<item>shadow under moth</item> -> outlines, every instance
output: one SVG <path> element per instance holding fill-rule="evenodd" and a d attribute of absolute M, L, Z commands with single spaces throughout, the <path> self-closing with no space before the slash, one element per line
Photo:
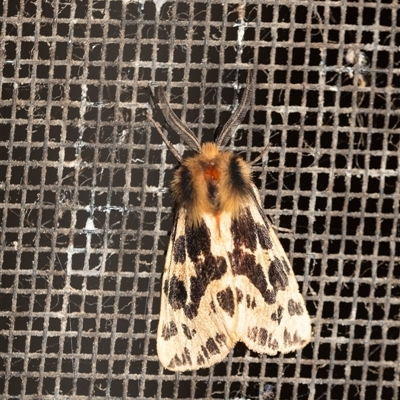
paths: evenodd
<path fill-rule="evenodd" d="M 239 340 L 244 342 L 248 348 L 256 352 L 274 355 L 278 352 L 286 353 L 303 348 L 311 339 L 311 326 L 309 317 L 293 271 L 282 247 L 270 223 L 264 214 L 258 192 L 251 179 L 251 166 L 240 157 L 224 149 L 246 114 L 253 81 L 253 73 L 249 72 L 241 102 L 221 131 L 215 142 L 200 143 L 194 134 L 174 113 L 167 101 L 162 87 L 156 87 L 153 96 L 154 104 L 162 113 L 167 123 L 197 155 L 183 159 L 167 138 L 160 126 L 149 116 L 169 149 L 180 163 L 174 174 L 171 186 L 171 192 L 176 204 L 176 214 L 167 253 L 162 283 L 161 306 L 157 337 L 157 348 L 159 360 L 165 368 L 175 371 L 194 370 L 211 366 L 225 358 Z"/>

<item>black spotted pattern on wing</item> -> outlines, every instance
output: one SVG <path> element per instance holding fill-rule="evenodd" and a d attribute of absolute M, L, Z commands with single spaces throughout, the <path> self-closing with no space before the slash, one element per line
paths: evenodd
<path fill-rule="evenodd" d="M 292 336 L 289 331 L 286 328 L 284 331 L 284 343 L 285 347 L 290 347 L 297 344 L 305 342 L 298 336 L 297 331 L 294 332 Z"/>
<path fill-rule="evenodd" d="M 198 364 L 201 365 L 205 363 L 205 359 L 210 359 L 210 356 L 213 355 L 220 354 L 220 350 L 218 346 L 218 343 L 220 346 L 224 346 L 226 342 L 226 336 L 223 334 L 218 334 L 214 337 L 216 338 L 209 337 L 206 341 L 205 345 L 200 346 L 201 351 L 202 352 L 198 354 L 197 359 Z"/>
<path fill-rule="evenodd" d="M 216 338 L 217 343 L 219 343 L 221 345 L 225 345 L 226 343 L 226 338 L 225 334 L 221 333 L 217 333 Z"/>
<path fill-rule="evenodd" d="M 175 354 L 174 358 L 171 361 L 168 367 L 168 368 L 173 369 L 178 366 L 178 367 L 184 365 L 192 365 L 191 357 L 189 349 L 185 346 L 181 355 Z"/>
<path fill-rule="evenodd" d="M 258 290 L 268 304 L 274 304 L 276 301 L 276 290 L 272 290 L 268 289 L 267 282 L 265 278 L 263 270 L 260 264 L 257 264 L 255 257 L 253 254 L 244 253 L 242 250 L 235 248 L 231 254 L 229 254 L 232 268 L 233 275 L 242 275 L 247 277 L 250 281 Z M 251 303 L 248 304 L 251 306 Z"/>
<path fill-rule="evenodd" d="M 240 212 L 238 217 L 232 221 L 231 230 L 233 236 L 234 246 L 236 249 L 240 249 L 242 246 L 254 252 L 257 247 L 257 237 L 255 223 L 253 219 L 249 209 L 246 208 Z"/>
<path fill-rule="evenodd" d="M 210 308 L 211 310 L 215 315 L 216 311 L 215 305 L 213 301 L 210 302 Z"/>
<path fill-rule="evenodd" d="M 174 275 L 170 280 L 170 281 L 166 280 L 164 286 L 164 292 L 167 297 L 170 304 L 173 310 L 177 310 L 181 308 L 185 305 L 187 298 L 187 291 L 184 282 L 180 280 Z"/>
<path fill-rule="evenodd" d="M 191 331 L 189 327 L 185 324 L 182 324 L 182 329 L 186 337 L 190 340 L 192 339 L 195 333 L 195 330 L 193 330 Z"/>
<path fill-rule="evenodd" d="M 173 249 L 174 263 L 177 264 L 179 263 L 184 264 L 186 259 L 186 250 L 185 252 L 186 245 L 185 236 L 183 235 L 179 237 L 174 241 Z"/>
<path fill-rule="evenodd" d="M 250 327 L 248 328 L 248 332 L 247 334 L 248 338 L 254 342 L 258 342 L 259 345 L 264 346 L 267 344 L 268 337 L 268 333 L 266 329 L 264 328 L 259 328 L 255 326 L 256 327 Z"/>
<path fill-rule="evenodd" d="M 288 278 L 284 270 L 284 266 L 278 258 L 275 258 L 271 263 L 268 272 L 270 284 L 274 287 L 275 291 L 281 290 L 285 290 L 289 283 Z"/>
<path fill-rule="evenodd" d="M 185 314 L 189 319 L 193 319 L 197 315 L 200 302 L 208 286 L 212 281 L 220 279 L 227 271 L 227 263 L 225 258 L 209 254 L 203 256 L 205 257 L 204 261 L 199 261 L 194 264 L 196 275 L 190 278 L 190 298 L 191 302 L 184 307 Z"/>
<path fill-rule="evenodd" d="M 240 289 L 236 288 L 236 290 L 237 302 L 240 303 L 243 299 L 243 293 Z"/>
<path fill-rule="evenodd" d="M 190 365 L 192 364 L 190 352 L 188 348 L 186 347 L 184 347 L 184 353 L 186 364 L 190 364 Z"/>
<path fill-rule="evenodd" d="M 261 346 L 265 346 L 267 342 L 268 337 L 268 333 L 266 329 L 264 328 L 260 328 L 259 333 L 259 339 L 258 341 Z"/>
<path fill-rule="evenodd" d="M 186 224 L 185 236 L 186 234 L 186 244 L 187 252 L 192 262 L 197 262 L 201 254 L 206 255 L 211 254 L 211 242 L 210 231 L 202 219 L 201 224 L 197 227 L 191 227 Z"/>
<path fill-rule="evenodd" d="M 178 330 L 176 325 L 173 321 L 168 324 L 165 324 L 162 329 L 162 336 L 166 341 L 170 340 L 170 338 L 177 335 L 178 334 Z"/>
<path fill-rule="evenodd" d="M 246 302 L 247 308 L 250 308 L 251 306 L 251 298 L 249 294 L 247 294 L 246 297 Z"/>
<path fill-rule="evenodd" d="M 288 311 L 290 316 L 294 316 L 296 314 L 300 316 L 301 315 L 304 313 L 303 307 L 302 307 L 301 303 L 297 302 L 296 303 L 293 299 L 289 299 L 288 302 Z"/>
<path fill-rule="evenodd" d="M 195 275 L 190 277 L 190 287 L 186 288 L 187 283 L 179 279 L 175 276 L 165 282 L 164 291 L 172 308 L 175 310 L 183 308 L 187 318 L 192 319 L 197 316 L 200 302 L 204 295 L 208 286 L 212 281 L 220 279 L 227 272 L 227 263 L 224 257 L 214 256 L 211 252 L 211 240 L 210 231 L 203 221 L 198 227 L 186 227 L 185 236 L 186 251 L 191 261 Z"/>
<path fill-rule="evenodd" d="M 257 304 L 256 303 L 255 298 L 250 296 L 248 293 L 246 296 L 246 302 L 247 308 L 255 309 Z"/>
<path fill-rule="evenodd" d="M 270 333 L 268 340 L 268 347 L 272 349 L 273 350 L 278 350 L 279 346 L 277 341 Z"/>
<path fill-rule="evenodd" d="M 232 221 L 231 229 L 234 246 L 233 252 L 229 254 L 232 270 L 234 275 L 245 275 L 258 290 L 267 304 L 274 304 L 276 301 L 276 295 L 278 290 L 285 290 L 288 285 L 288 278 L 285 272 L 286 267 L 279 259 L 275 258 L 268 267 L 268 279 L 273 289 L 268 289 L 268 284 L 262 268 L 260 264 L 256 262 L 256 257 L 251 253 L 256 250 L 258 237 L 256 225 L 253 219 L 249 209 L 246 208 L 240 212 L 239 217 Z M 247 253 L 243 249 L 248 249 Z"/>
<path fill-rule="evenodd" d="M 248 330 L 248 335 L 249 339 L 255 342 L 257 338 L 258 332 L 258 327 L 249 327 Z"/>
<path fill-rule="evenodd" d="M 205 364 L 205 360 L 202 354 L 199 353 L 197 357 L 197 363 L 199 366 Z"/>
<path fill-rule="evenodd" d="M 272 244 L 268 229 L 265 225 L 263 225 L 256 223 L 255 226 L 258 239 L 261 247 L 265 250 L 271 249 L 272 248 Z"/>
<path fill-rule="evenodd" d="M 257 341 L 259 345 L 263 346 L 267 345 L 270 348 L 274 350 L 278 350 L 278 343 L 271 333 L 269 335 L 268 332 L 265 328 L 259 328 L 255 326 L 253 327 L 248 327 L 247 335 L 249 339 L 256 343 Z"/>
<path fill-rule="evenodd" d="M 202 345 L 201 348 L 201 350 L 203 354 L 204 358 L 208 359 L 210 358 L 207 350 L 205 346 Z"/>
<path fill-rule="evenodd" d="M 230 287 L 227 288 L 217 293 L 217 299 L 218 303 L 222 309 L 232 317 L 234 315 L 235 311 L 235 306 L 234 295 Z"/>
<path fill-rule="evenodd" d="M 279 325 L 283 317 L 283 307 L 279 305 L 276 311 L 277 312 L 272 313 L 271 318 L 272 320 L 277 322 L 278 324 Z"/>
<path fill-rule="evenodd" d="M 213 355 L 221 353 L 214 339 L 212 338 L 208 338 L 206 342 L 206 347 L 209 353 Z"/>

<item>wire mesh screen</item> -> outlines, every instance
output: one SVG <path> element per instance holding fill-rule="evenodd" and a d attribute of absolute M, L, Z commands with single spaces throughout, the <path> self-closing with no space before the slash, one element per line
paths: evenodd
<path fill-rule="evenodd" d="M 244 399 L 297 398 L 320 399 L 394 399 L 400 396 L 400 241 L 399 236 L 400 162 L 400 7 L 397 0 L 365 1 L 206 1 L 73 1 L 6 0 L 1 4 L 0 69 L 1 96 L 0 113 L 1 240 L 0 244 L 1 398 L 45 399 L 230 398 Z M 229 147 L 250 162 L 267 147 L 261 161 L 254 165 L 253 176 L 264 206 L 290 259 L 313 322 L 313 341 L 301 351 L 270 357 L 251 352 L 240 342 L 223 362 L 207 369 L 177 374 L 160 367 L 156 350 L 156 333 L 160 308 L 161 277 L 172 223 L 173 203 L 168 188 L 177 163 L 150 122 L 149 85 L 162 84 L 172 108 L 202 141 L 210 140 L 238 105 L 247 70 L 256 72 L 248 113 Z M 181 153 L 185 147 L 171 131 L 169 137 Z"/>

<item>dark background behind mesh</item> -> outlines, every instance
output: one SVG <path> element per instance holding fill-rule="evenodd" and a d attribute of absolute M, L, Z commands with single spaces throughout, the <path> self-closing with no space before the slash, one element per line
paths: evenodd
<path fill-rule="evenodd" d="M 400 8 L 397 0 L 367 1 L 207 1 L 158 3 L 159 11 L 153 2 L 4 0 L 0 14 L 0 147 L 1 212 L 0 253 L 1 399 L 235 398 L 246 399 L 395 399 L 399 397 L 400 347 L 400 242 L 399 238 L 400 162 Z M 174 110 L 203 140 L 211 140 L 216 129 L 226 121 L 240 98 L 242 84 L 249 68 L 257 72 L 249 112 L 231 147 L 250 162 L 268 145 L 268 152 L 254 168 L 254 178 L 271 221 L 283 229 L 277 232 L 293 266 L 314 325 L 313 341 L 300 352 L 274 357 L 258 356 L 239 343 L 226 361 L 211 368 L 177 375 L 161 368 L 155 351 L 160 298 L 160 281 L 172 218 L 172 203 L 168 188 L 176 162 L 145 115 L 150 112 L 148 83 L 162 83 Z M 179 138 L 171 133 L 171 142 L 179 144 Z"/>

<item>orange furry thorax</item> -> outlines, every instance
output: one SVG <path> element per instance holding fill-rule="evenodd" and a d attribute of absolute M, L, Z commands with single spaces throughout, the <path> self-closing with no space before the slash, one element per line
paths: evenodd
<path fill-rule="evenodd" d="M 218 181 L 220 177 L 220 172 L 217 167 L 213 164 L 205 168 L 204 174 L 206 179 L 210 179 L 216 181 Z"/>
<path fill-rule="evenodd" d="M 248 197 L 251 190 L 251 173 L 249 165 L 239 157 L 229 152 L 219 150 L 215 143 L 206 143 L 202 145 L 200 154 L 185 159 L 175 173 L 171 187 L 173 195 L 179 207 L 184 207 L 187 213 L 187 223 L 191 226 L 200 224 L 204 214 L 211 214 L 215 216 L 224 212 L 229 213 L 233 217 L 237 217 L 244 199 Z"/>

